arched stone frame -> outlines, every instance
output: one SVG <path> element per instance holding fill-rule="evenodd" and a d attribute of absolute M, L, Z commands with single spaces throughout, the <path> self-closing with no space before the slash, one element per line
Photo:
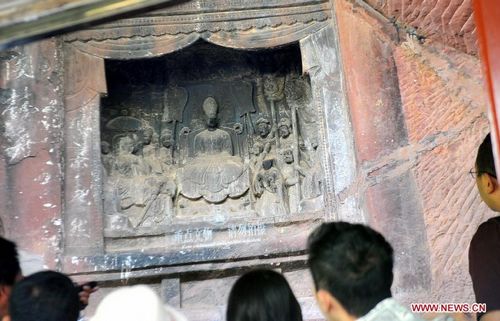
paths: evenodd
<path fill-rule="evenodd" d="M 102 257 L 92 262 L 102 262 L 102 269 L 120 266 L 121 257 L 104 255 L 103 225 L 99 131 L 99 100 L 101 95 L 106 93 L 106 81 L 104 70 L 104 59 L 134 59 L 155 57 L 179 50 L 200 39 L 222 46 L 240 49 L 261 49 L 299 42 L 304 73 L 308 74 L 311 80 L 314 105 L 319 114 L 322 163 L 326 178 L 325 195 L 326 205 L 321 220 L 329 220 L 342 218 L 338 213 L 345 213 L 344 219 L 363 221 L 363 219 L 352 217 L 355 212 L 355 200 L 337 205 L 337 195 L 354 181 L 355 165 L 348 109 L 343 92 L 341 67 L 338 52 L 338 38 L 331 17 L 331 9 L 328 1 L 318 1 L 323 10 L 318 18 L 312 18 L 307 22 L 264 26 L 256 31 L 245 29 L 234 31 L 195 32 L 184 34 L 135 37 L 114 37 L 103 42 L 106 30 L 86 31 L 64 37 L 64 46 L 66 85 L 66 105 L 65 134 L 66 138 L 65 183 L 65 270 L 81 271 L 82 263 L 72 264 L 72 257 Z M 307 225 L 297 239 L 293 241 L 289 251 L 304 250 L 305 240 L 313 225 Z M 164 264 L 161 258 L 156 264 Z"/>
<path fill-rule="evenodd" d="M 123 59 L 122 51 L 113 51 L 113 46 L 104 51 L 100 48 L 85 49 L 82 43 L 66 42 L 64 46 L 66 83 L 65 108 L 66 112 L 65 123 L 66 148 L 65 185 L 65 255 L 93 255 L 103 252 L 102 217 L 102 202 L 101 195 L 102 177 L 100 164 L 99 127 L 99 102 L 101 95 L 106 94 L 106 80 L 104 72 L 104 59 Z M 327 21 L 310 26 L 282 30 L 283 36 L 280 41 L 270 37 L 270 33 L 257 43 L 263 48 L 300 41 L 302 59 L 305 67 L 304 72 L 310 75 L 314 93 L 314 104 L 319 113 L 321 148 L 323 157 L 322 162 L 325 173 L 331 173 L 332 154 L 325 131 L 327 126 L 325 122 L 325 104 L 330 104 L 332 97 L 342 92 L 333 93 L 322 77 L 336 77 L 340 82 L 340 73 L 335 69 L 315 73 L 319 62 L 311 62 L 311 57 L 319 54 L 307 39 L 326 38 L 327 42 L 321 50 L 325 52 L 336 48 L 330 40 L 335 38 L 333 28 L 329 27 Z M 324 211 L 324 219 L 332 219 L 336 210 L 334 206 L 334 191 L 331 180 L 326 180 L 326 197 L 328 206 Z M 160 56 L 174 51 L 179 48 L 170 46 L 171 42 L 167 40 L 165 48 L 158 48 L 154 56 Z M 257 49 L 256 43 L 248 42 L 243 33 L 242 40 L 236 48 L 240 48 L 244 45 L 252 46 L 245 49 Z M 194 43 L 200 36 L 186 37 L 187 43 Z M 209 42 L 216 38 L 212 37 L 203 37 Z M 221 40 L 217 38 L 216 43 L 221 44 Z M 312 34 L 316 38 L 307 38 Z M 82 208 L 89 209 L 82 212 Z"/>

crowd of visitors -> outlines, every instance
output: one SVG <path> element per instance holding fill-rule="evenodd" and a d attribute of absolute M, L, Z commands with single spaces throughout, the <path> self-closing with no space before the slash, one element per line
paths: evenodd
<path fill-rule="evenodd" d="M 342 222 L 329 222 L 321 225 L 311 233 L 308 243 L 309 258 L 308 264 L 314 283 L 314 290 L 318 307 L 328 321 L 418 321 L 422 319 L 397 302 L 392 296 L 391 290 L 394 260 L 392 247 L 381 234 L 365 225 Z M 97 289 L 88 286 L 79 287 L 63 274 L 52 271 L 42 271 L 23 278 L 15 244 L 0 237 L 0 321 L 77 321 L 81 310 L 87 305 L 90 294 Z M 241 276 L 232 287 L 228 300 L 226 321 L 302 321 L 301 307 L 284 276 L 278 272 L 263 269 L 251 271 Z M 487 303 L 487 314 L 477 315 L 483 321 L 500 320 L 500 216 L 487 221 L 480 226 L 472 239 L 469 253 L 470 271 L 477 302 Z M 111 293 L 101 301 L 91 321 L 187 321 L 183 315 L 171 307 L 164 305 L 154 290 L 145 284 L 128 287 L 123 287 Z M 478 150 L 475 169 L 470 172 L 475 175 L 481 197 L 492 210 L 500 211 L 500 186 L 497 181 L 490 139 L 488 135 Z M 451 316 L 443 315 L 434 320 L 454 320 Z"/>

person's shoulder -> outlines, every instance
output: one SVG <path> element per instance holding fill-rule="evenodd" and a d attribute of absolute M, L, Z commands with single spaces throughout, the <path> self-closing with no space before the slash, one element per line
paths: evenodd
<path fill-rule="evenodd" d="M 378 303 L 375 307 L 364 316 L 356 320 L 359 321 L 385 321 L 389 320 L 398 321 L 425 321 L 416 315 L 412 313 L 404 306 L 392 298 L 387 298 L 382 301 Z"/>
<path fill-rule="evenodd" d="M 491 239 L 491 236 L 498 236 L 500 232 L 500 216 L 496 216 L 498 217 L 493 217 L 479 225 L 478 229 L 474 235 L 472 240 L 480 240 L 484 238 Z"/>
<path fill-rule="evenodd" d="M 471 240 L 469 250 L 469 260 L 474 256 L 491 255 L 487 253 L 493 248 L 498 248 L 500 245 L 500 216 L 491 218 L 487 221 L 482 223 L 478 228 Z"/>

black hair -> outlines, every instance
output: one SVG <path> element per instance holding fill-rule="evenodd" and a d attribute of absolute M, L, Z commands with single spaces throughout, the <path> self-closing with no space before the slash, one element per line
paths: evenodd
<path fill-rule="evenodd" d="M 20 266 L 18 258 L 18 254 L 17 249 L 15 243 L 1 237 L 0 238 L 0 285 L 13 286 L 16 280 L 16 278 L 21 272 Z"/>
<path fill-rule="evenodd" d="M 63 274 L 53 271 L 43 271 L 31 275 L 18 282 L 14 287 L 10 296 L 9 313 L 12 321 L 76 321 L 79 316 L 79 298 L 78 291 L 71 280 Z"/>
<path fill-rule="evenodd" d="M 271 270 L 255 270 L 245 274 L 238 279 L 232 288 L 229 297 L 226 318 L 227 321 L 302 321 L 301 308 L 290 287 L 287 281 L 281 274 Z"/>
<path fill-rule="evenodd" d="M 391 286 L 393 279 L 393 249 L 381 234 L 366 226 L 359 224 L 352 224 L 344 222 L 334 222 L 330 223 L 324 223 L 315 230 L 309 237 L 308 243 L 309 255 L 308 263 L 315 283 L 316 290 L 324 289 L 340 302 L 347 312 L 356 317 L 364 316 L 381 301 L 391 296 Z"/>
<path fill-rule="evenodd" d="M 480 175 L 486 173 L 496 178 L 496 173 L 493 153 L 491 140 L 490 133 L 484 139 L 480 146 L 479 146 L 477 154 L 475 163 L 476 167 L 477 175 Z"/>

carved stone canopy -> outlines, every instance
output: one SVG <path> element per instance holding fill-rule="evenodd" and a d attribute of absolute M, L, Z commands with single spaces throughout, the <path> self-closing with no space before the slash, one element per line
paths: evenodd
<path fill-rule="evenodd" d="M 234 48 L 260 48 L 273 47 L 297 41 L 325 27 L 331 14 L 331 3 L 327 0 L 306 1 L 302 0 L 280 0 L 258 1 L 226 0 L 196 0 L 181 3 L 166 10 L 152 12 L 140 17 L 125 19 L 67 35 L 64 39 L 84 52 L 104 58 L 119 59 L 135 59 L 160 56 L 186 47 L 200 39 L 222 46 Z"/>

